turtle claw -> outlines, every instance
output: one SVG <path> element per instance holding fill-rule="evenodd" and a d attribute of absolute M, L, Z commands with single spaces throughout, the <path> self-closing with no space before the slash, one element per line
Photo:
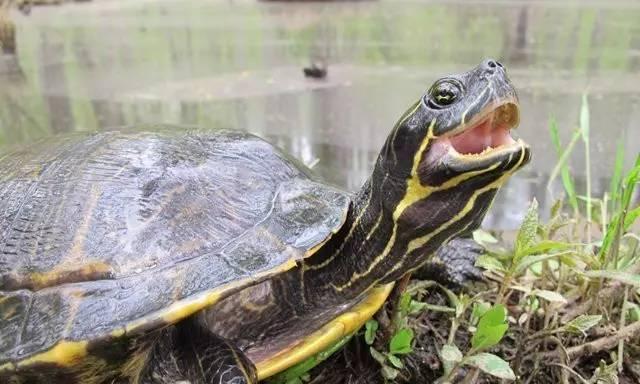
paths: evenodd
<path fill-rule="evenodd" d="M 487 251 L 482 246 L 470 238 L 454 238 L 447 243 L 441 246 L 427 263 L 417 270 L 414 274 L 416 278 L 428 280 L 434 280 L 445 285 L 462 286 L 466 283 L 473 281 L 479 281 L 483 279 L 482 271 L 475 266 L 476 258 Z"/>

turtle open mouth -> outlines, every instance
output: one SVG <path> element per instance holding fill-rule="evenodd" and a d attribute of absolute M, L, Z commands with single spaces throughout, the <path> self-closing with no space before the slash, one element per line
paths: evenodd
<path fill-rule="evenodd" d="M 516 128 L 519 122 L 519 108 L 517 103 L 512 101 L 507 101 L 491 107 L 467 124 L 463 131 L 447 138 L 451 149 L 463 156 L 477 156 L 487 154 L 496 150 L 516 144 L 510 133 L 511 129 Z"/>

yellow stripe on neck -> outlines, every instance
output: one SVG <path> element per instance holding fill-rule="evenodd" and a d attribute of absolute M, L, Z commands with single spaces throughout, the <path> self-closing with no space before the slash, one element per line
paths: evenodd
<path fill-rule="evenodd" d="M 404 210 L 410 205 L 405 202 L 408 200 L 413 200 L 416 198 L 415 191 L 410 190 L 412 185 L 408 184 L 403 198 L 398 204 L 393 214 L 393 220 L 394 224 L 390 238 L 381 254 L 375 257 L 371 262 L 367 270 L 361 273 L 354 272 L 350 280 L 341 286 L 332 285 L 335 290 L 340 292 L 349 287 L 360 278 L 367 275 L 384 259 L 391 249 L 395 241 L 397 229 L 397 220 Z M 429 126 L 427 134 L 419 146 L 419 150 L 415 153 L 412 167 L 410 183 L 411 183 L 411 180 L 417 179 L 417 184 L 420 185 L 418 173 L 418 166 L 423 155 L 423 154 L 431 140 L 435 138 L 433 131 L 437 120 L 434 118 Z"/>

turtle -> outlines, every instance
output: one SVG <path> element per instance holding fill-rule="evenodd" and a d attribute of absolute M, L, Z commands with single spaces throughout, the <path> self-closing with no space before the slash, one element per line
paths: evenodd
<path fill-rule="evenodd" d="M 384 143 L 369 178 L 359 191 L 351 193 L 324 182 L 300 162 L 261 138 L 248 133 L 175 126 L 155 126 L 59 136 L 9 152 L 0 158 L 0 382 L 14 383 L 191 383 L 254 384 L 331 348 L 356 331 L 382 307 L 396 281 L 426 265 L 443 268 L 452 281 L 473 278 L 477 248 L 469 234 L 479 226 L 501 184 L 530 160 L 530 146 L 510 133 L 519 123 L 518 97 L 501 62 L 488 58 L 472 69 L 437 80 L 397 121 Z"/>

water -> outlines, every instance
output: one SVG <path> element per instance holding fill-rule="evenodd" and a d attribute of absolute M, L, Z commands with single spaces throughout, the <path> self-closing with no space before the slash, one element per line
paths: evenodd
<path fill-rule="evenodd" d="M 521 97 L 522 121 L 518 134 L 533 146 L 533 162 L 502 190 L 485 225 L 498 228 L 515 228 L 532 195 L 547 209 L 553 200 L 545 185 L 557 158 L 548 138 L 548 119 L 556 117 L 565 143 L 577 125 L 582 92 L 588 91 L 591 115 L 591 148 L 594 190 L 607 190 L 617 142 L 625 148 L 627 167 L 640 149 L 640 3 L 634 0 L 557 2 L 553 1 L 406 1 L 400 0 L 324 3 L 279 3 L 248 1 L 100 1 L 34 9 L 30 16 L 13 15 L 18 27 L 18 57 L 0 57 L 0 149 L 68 131 L 92 131 L 139 123 L 168 122 L 253 131 L 302 159 L 330 182 L 355 191 L 368 176 L 377 152 L 396 119 L 435 79 L 446 73 L 469 69 L 485 57 L 499 58 L 507 67 Z M 301 69 L 314 61 L 327 61 L 330 73 L 326 81 L 305 79 Z M 581 143 L 571 164 L 579 184 L 584 180 L 585 168 Z"/>

